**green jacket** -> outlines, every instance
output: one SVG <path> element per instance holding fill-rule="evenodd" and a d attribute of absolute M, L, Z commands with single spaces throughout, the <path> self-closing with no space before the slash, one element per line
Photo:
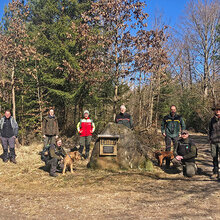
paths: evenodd
<path fill-rule="evenodd" d="M 55 145 L 51 145 L 50 149 L 49 150 L 50 160 L 51 158 L 55 158 L 59 160 L 61 160 L 64 156 L 65 158 L 66 153 L 64 149 L 61 147 L 59 147 Z"/>
<path fill-rule="evenodd" d="M 195 162 L 195 158 L 197 157 L 197 150 L 196 146 L 189 138 L 185 139 L 181 138 L 178 142 L 177 147 L 175 147 L 174 152 L 174 156 L 181 155 L 179 156 L 183 156 L 182 162 Z"/>
<path fill-rule="evenodd" d="M 172 138 L 177 137 L 179 136 L 180 130 L 181 127 L 181 130 L 185 130 L 185 124 L 181 116 L 176 114 L 173 117 L 170 113 L 169 115 L 166 115 L 163 120 L 161 126 L 161 132 L 166 134 L 168 136 Z"/>

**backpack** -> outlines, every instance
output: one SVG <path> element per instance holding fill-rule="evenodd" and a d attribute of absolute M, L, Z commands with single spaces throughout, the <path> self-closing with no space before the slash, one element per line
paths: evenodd
<path fill-rule="evenodd" d="M 45 162 L 49 159 L 50 155 L 49 153 L 50 147 L 52 145 L 46 145 L 48 146 L 44 146 L 42 151 L 40 152 L 41 158 L 41 160 Z"/>

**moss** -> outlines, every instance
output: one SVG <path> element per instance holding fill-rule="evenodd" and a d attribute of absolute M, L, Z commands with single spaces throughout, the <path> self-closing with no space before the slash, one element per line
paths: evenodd
<path fill-rule="evenodd" d="M 153 169 L 153 164 L 151 160 L 150 159 L 142 158 L 139 164 L 138 168 L 141 170 L 152 171 Z"/>
<path fill-rule="evenodd" d="M 151 160 L 149 159 L 147 159 L 146 162 L 145 167 L 146 171 L 153 171 L 153 164 Z"/>

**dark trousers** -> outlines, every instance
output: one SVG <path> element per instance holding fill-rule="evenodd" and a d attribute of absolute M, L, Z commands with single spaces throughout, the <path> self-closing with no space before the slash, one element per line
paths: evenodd
<path fill-rule="evenodd" d="M 171 142 L 173 142 L 173 148 L 177 147 L 177 145 L 178 137 L 171 137 L 167 136 L 165 137 L 166 151 L 171 151 Z M 168 158 L 166 158 L 166 166 L 170 166 L 170 159 Z"/>
<path fill-rule="evenodd" d="M 45 139 L 44 140 L 44 146 L 47 147 L 45 146 L 55 144 L 56 138 L 56 136 L 55 135 L 51 136 L 53 135 L 46 135 Z"/>
<path fill-rule="evenodd" d="M 47 167 L 48 165 L 50 169 L 50 174 L 54 174 L 56 172 L 58 164 L 58 159 L 57 158 L 53 158 L 49 160 L 46 162 Z"/>
<path fill-rule="evenodd" d="M 211 154 L 213 158 L 213 173 L 215 174 L 219 173 L 220 175 L 220 143 L 215 143 L 217 144 L 211 144 Z"/>
<path fill-rule="evenodd" d="M 179 161 L 174 158 L 172 161 L 175 168 L 177 168 L 178 171 L 183 171 L 183 174 L 189 177 L 191 177 L 195 175 L 197 170 L 197 167 L 195 163 L 193 162 L 185 162 L 184 164 L 180 161 Z"/>
<path fill-rule="evenodd" d="M 15 137 L 5 138 L 6 137 L 1 137 L 1 139 L 3 150 L 3 160 L 6 160 L 10 158 L 14 158 L 16 157 L 15 150 Z M 8 147 L 10 152 L 9 154 L 8 149 Z"/>

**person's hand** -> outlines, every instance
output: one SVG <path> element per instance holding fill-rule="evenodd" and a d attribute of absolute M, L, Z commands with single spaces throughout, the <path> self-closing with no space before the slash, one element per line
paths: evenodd
<path fill-rule="evenodd" d="M 46 135 L 43 135 L 43 138 L 46 138 Z"/>
<path fill-rule="evenodd" d="M 80 134 L 84 131 L 80 129 L 79 132 Z"/>
<path fill-rule="evenodd" d="M 58 137 L 58 135 L 56 135 L 56 140 Z"/>
<path fill-rule="evenodd" d="M 183 159 L 183 157 L 179 155 L 177 155 L 176 158 L 178 161 Z"/>
<path fill-rule="evenodd" d="M 164 133 L 161 134 L 165 137 L 166 137 L 166 134 Z"/>
<path fill-rule="evenodd" d="M 179 137 L 181 137 L 181 134 L 179 134 Z"/>
<path fill-rule="evenodd" d="M 93 133 L 92 129 L 91 131 L 90 129 L 90 133 Z"/>

